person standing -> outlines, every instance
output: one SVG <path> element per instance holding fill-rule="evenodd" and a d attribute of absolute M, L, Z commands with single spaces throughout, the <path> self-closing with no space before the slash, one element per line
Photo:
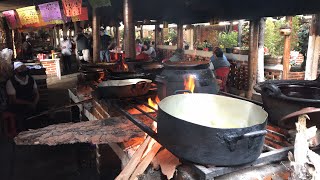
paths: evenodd
<path fill-rule="evenodd" d="M 33 58 L 33 50 L 31 42 L 31 38 L 28 34 L 26 37 L 26 41 L 22 44 L 22 52 L 24 60 L 32 60 Z"/>
<path fill-rule="evenodd" d="M 35 112 L 39 99 L 39 94 L 36 82 L 32 77 L 28 75 L 28 70 L 26 66 L 21 62 L 14 62 L 14 71 L 15 75 L 7 81 L 6 86 L 6 90 L 8 95 L 9 103 L 8 111 L 15 114 L 17 116 L 16 120 L 17 130 L 20 131 L 26 129 L 24 120 Z"/>
<path fill-rule="evenodd" d="M 216 70 L 220 68 L 226 67 L 229 68 L 230 66 L 230 64 L 226 57 L 224 55 L 221 49 L 219 48 L 215 48 L 213 52 L 214 53 L 213 55 L 210 59 L 213 64 L 213 65 L 215 69 Z"/>
<path fill-rule="evenodd" d="M 109 49 L 111 44 L 111 40 L 112 40 L 110 36 L 106 34 L 106 33 L 102 27 L 100 30 L 100 61 L 102 62 L 107 61 L 105 62 L 110 62 L 110 58 Z"/>
<path fill-rule="evenodd" d="M 62 56 L 63 66 L 64 64 L 64 70 L 66 74 L 71 73 L 71 60 L 72 48 L 71 50 L 72 46 L 71 41 L 66 37 L 68 36 L 64 36 L 63 39 L 63 40 L 60 44 Z"/>
<path fill-rule="evenodd" d="M 77 54 L 80 61 L 82 61 L 89 62 L 90 58 L 89 42 L 88 38 L 84 35 L 83 30 L 82 28 L 79 28 L 79 30 L 78 34 L 75 39 L 76 43 Z"/>

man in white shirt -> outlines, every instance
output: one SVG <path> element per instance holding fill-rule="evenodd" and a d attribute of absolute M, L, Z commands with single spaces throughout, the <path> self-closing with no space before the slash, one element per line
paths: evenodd
<path fill-rule="evenodd" d="M 64 69 L 65 73 L 71 73 L 71 62 L 72 46 L 71 41 L 66 37 L 68 36 L 64 36 L 63 39 L 60 44 L 62 56 L 63 66 L 64 64 Z"/>

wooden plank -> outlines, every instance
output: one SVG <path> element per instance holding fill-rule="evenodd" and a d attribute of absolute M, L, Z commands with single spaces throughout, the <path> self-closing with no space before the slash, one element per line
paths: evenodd
<path fill-rule="evenodd" d="M 148 136 L 141 146 L 139 148 L 135 153 L 126 166 L 122 171 L 116 178 L 116 180 L 128 180 L 134 171 L 138 164 L 141 160 L 142 156 L 151 140 L 151 138 L 152 137 Z"/>
<path fill-rule="evenodd" d="M 44 128 L 22 132 L 14 138 L 16 145 L 50 145 L 50 146 L 62 144 L 85 143 L 100 144 L 115 143 L 127 141 L 134 137 L 141 137 L 146 134 L 142 131 L 130 121 L 124 117 L 114 117 L 103 120 L 95 121 L 88 121 L 76 123 L 70 123 L 51 125 Z M 141 120 L 149 126 L 153 125 L 151 120 Z"/>
<path fill-rule="evenodd" d="M 153 161 L 153 166 L 156 167 L 161 167 L 161 172 L 168 177 L 167 178 L 167 179 L 171 179 L 176 171 L 177 166 L 178 166 L 181 164 L 179 160 L 179 159 L 166 149 L 163 150 L 157 154 Z"/>
<path fill-rule="evenodd" d="M 272 151 L 264 153 L 261 154 L 259 158 L 255 161 L 251 163 L 244 165 L 229 167 L 210 167 L 208 168 L 201 165 L 192 164 L 194 165 L 192 165 L 198 174 L 200 175 L 201 179 L 212 179 L 216 177 L 230 173 L 244 169 L 248 168 L 252 166 L 257 165 L 267 164 L 285 159 L 287 156 L 289 151 L 293 150 L 293 146 L 289 147 L 288 147 L 281 149 Z"/>
<path fill-rule="evenodd" d="M 130 180 L 134 180 L 138 179 L 138 176 L 142 174 L 143 174 L 143 173 L 147 168 L 151 162 L 162 146 L 157 142 L 156 141 L 152 148 L 145 157 L 142 161 L 137 167 L 133 173 L 130 178 Z"/>

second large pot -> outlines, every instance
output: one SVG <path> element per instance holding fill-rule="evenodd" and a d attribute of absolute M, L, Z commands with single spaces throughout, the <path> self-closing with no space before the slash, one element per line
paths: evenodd
<path fill-rule="evenodd" d="M 168 96 L 173 95 L 176 90 L 186 89 L 185 86 L 185 81 L 191 76 L 193 77 L 195 84 L 194 93 L 200 93 L 217 94 L 219 89 L 217 84 L 216 79 L 213 73 L 209 68 L 209 62 L 205 61 L 182 61 L 178 62 L 168 62 L 164 63 L 164 69 L 159 77 L 157 76 L 156 80 L 158 87 L 158 95 L 160 99 L 162 99 Z"/>

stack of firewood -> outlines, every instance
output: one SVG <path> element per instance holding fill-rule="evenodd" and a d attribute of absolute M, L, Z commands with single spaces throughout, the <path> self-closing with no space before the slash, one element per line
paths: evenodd
<path fill-rule="evenodd" d="M 305 180 L 309 179 L 316 180 L 320 180 L 320 156 L 313 151 L 309 149 L 309 144 L 310 146 L 309 140 L 316 136 L 317 129 L 315 126 L 310 128 L 306 128 L 306 123 L 309 118 L 307 115 L 303 115 L 301 116 L 300 116 L 297 123 L 296 124 L 297 133 L 295 139 L 294 152 L 294 156 L 290 151 L 288 157 L 289 157 L 291 168 L 291 175 L 290 179 L 295 180 Z"/>

